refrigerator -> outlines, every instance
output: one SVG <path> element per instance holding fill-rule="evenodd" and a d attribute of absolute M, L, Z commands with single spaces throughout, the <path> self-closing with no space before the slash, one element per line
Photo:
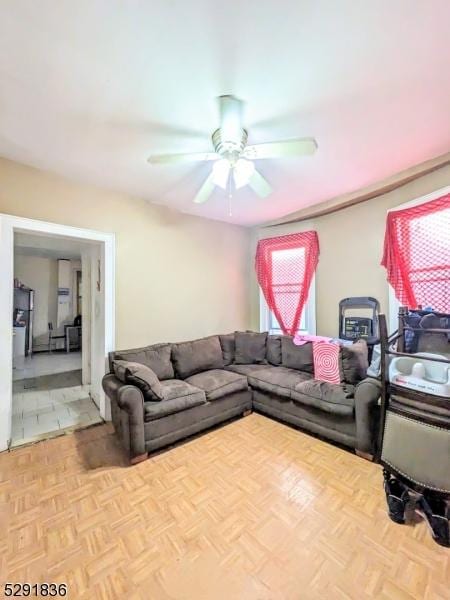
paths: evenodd
<path fill-rule="evenodd" d="M 24 341 L 25 346 L 24 351 L 25 356 L 32 356 L 33 326 L 34 294 L 34 290 L 23 287 L 21 288 L 14 288 L 14 300 L 13 323 L 14 327 L 22 323 L 25 330 Z"/>

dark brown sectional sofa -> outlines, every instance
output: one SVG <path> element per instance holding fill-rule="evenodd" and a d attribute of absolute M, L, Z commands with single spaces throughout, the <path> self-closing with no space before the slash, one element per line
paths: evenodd
<path fill-rule="evenodd" d="M 379 381 L 365 376 L 367 365 L 367 348 L 364 343 L 341 349 L 340 365 L 342 384 L 331 384 L 313 379 L 313 364 L 312 345 L 295 346 L 290 337 L 246 332 L 211 336 L 194 341 L 170 344 L 157 344 L 141 348 L 112 352 L 110 356 L 110 373 L 103 378 L 103 388 L 110 400 L 114 427 L 133 463 L 145 459 L 148 453 L 252 410 L 297 426 L 355 449 L 362 454 L 373 454 L 378 422 Z"/>

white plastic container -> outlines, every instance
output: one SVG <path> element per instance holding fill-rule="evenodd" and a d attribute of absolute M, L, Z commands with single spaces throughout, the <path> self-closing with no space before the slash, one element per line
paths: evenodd
<path fill-rule="evenodd" d="M 430 353 L 421 353 L 419 354 L 412 354 L 411 357 L 396 357 L 391 360 L 389 371 L 389 376 L 390 382 L 396 385 L 404 387 L 428 394 L 450 397 L 450 365 L 445 363 L 435 362 L 426 358 L 448 359 L 448 357 Z"/>

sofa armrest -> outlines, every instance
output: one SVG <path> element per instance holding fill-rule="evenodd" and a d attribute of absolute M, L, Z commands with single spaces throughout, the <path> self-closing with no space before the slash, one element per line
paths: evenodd
<path fill-rule="evenodd" d="M 356 450 L 368 454 L 375 455 L 380 416 L 379 400 L 381 396 L 381 382 L 376 378 L 368 377 L 356 385 L 355 396 L 356 444 Z"/>
<path fill-rule="evenodd" d="M 106 395 L 110 398 L 112 405 L 112 415 L 115 428 L 122 439 L 124 445 L 129 452 L 131 460 L 145 454 L 144 421 L 144 399 L 141 390 L 135 386 L 121 382 L 114 374 L 108 374 L 103 377 L 102 386 Z M 114 402 L 118 408 L 113 406 Z"/>

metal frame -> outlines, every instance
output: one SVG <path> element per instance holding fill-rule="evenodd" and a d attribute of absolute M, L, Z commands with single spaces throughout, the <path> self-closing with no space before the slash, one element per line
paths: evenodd
<path fill-rule="evenodd" d="M 386 417 L 386 413 L 389 407 L 391 392 L 393 391 L 400 394 L 404 397 L 413 400 L 419 399 L 423 402 L 432 404 L 448 403 L 448 399 L 438 396 L 434 396 L 430 400 L 430 395 L 420 391 L 396 386 L 390 384 L 387 369 L 387 356 L 400 356 L 411 357 L 411 354 L 405 352 L 404 336 L 406 331 L 418 331 L 430 333 L 445 333 L 450 334 L 450 329 L 422 329 L 405 325 L 405 319 L 409 310 L 405 307 L 400 307 L 399 312 L 399 321 L 398 330 L 394 332 L 391 336 L 388 336 L 386 318 L 384 314 L 379 316 L 381 355 L 381 382 L 382 386 L 381 397 L 380 424 L 376 455 L 376 459 L 378 463 L 382 464 L 384 468 L 395 475 L 410 487 L 416 491 L 421 492 L 424 488 L 413 483 L 400 474 L 395 472 L 390 465 L 385 464 L 381 458 L 383 439 Z M 432 359 L 428 356 L 423 357 L 429 360 L 450 365 L 450 359 Z M 444 318 L 449 316 L 442 313 L 433 313 Z M 397 341 L 397 350 L 392 350 L 391 347 Z M 420 352 L 414 355 L 420 357 Z M 429 314 L 423 311 L 423 315 Z"/>

